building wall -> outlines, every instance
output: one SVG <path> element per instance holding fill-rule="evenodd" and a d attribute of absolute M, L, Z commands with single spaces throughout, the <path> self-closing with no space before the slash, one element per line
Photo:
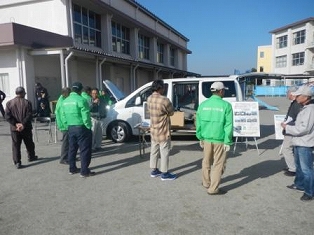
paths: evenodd
<path fill-rule="evenodd" d="M 313 22 L 308 22 L 292 27 L 288 28 L 284 28 L 280 31 L 272 34 L 272 47 L 273 53 L 272 60 L 273 58 L 272 65 L 272 72 L 276 73 L 287 74 L 302 74 L 309 70 L 314 70 L 314 27 Z M 293 33 L 306 29 L 305 43 L 293 45 Z M 293 53 L 299 53 L 301 52 L 305 52 L 304 64 L 296 66 L 292 66 Z M 288 35 L 287 47 L 281 48 L 276 48 L 276 39 L 285 35 Z M 287 55 L 287 67 L 277 68 L 276 65 L 276 57 L 281 56 L 285 56 L 283 55 Z M 312 45 L 312 47 L 308 47 Z"/>
<path fill-rule="evenodd" d="M 269 73 L 271 72 L 272 58 L 272 46 L 270 45 L 266 45 L 268 46 L 260 46 L 258 47 L 257 60 L 257 68 L 256 66 L 257 72 L 262 72 Z M 263 71 L 261 71 L 261 68 L 263 68 Z M 263 53 L 263 57 L 261 56 Z"/>
<path fill-rule="evenodd" d="M 67 15 L 65 1 L 55 0 L 41 1 L 9 0 L 0 1 L 0 23 L 4 23 L 13 22 L 35 28 L 63 35 L 69 35 L 67 20 Z M 13 1 L 17 4 L 8 4 Z"/>
<path fill-rule="evenodd" d="M 107 61 L 103 64 L 101 74 L 102 79 L 108 79 L 116 83 L 119 88 L 127 94 L 144 84 L 157 78 L 170 78 L 173 73 L 166 71 L 173 69 L 187 71 L 187 45 L 188 39 L 175 30 L 148 11 L 139 8 L 136 4 L 125 0 L 80 1 L 76 0 L 47 0 L 43 1 L 29 0 L 1 0 L 0 5 L 0 23 L 12 22 L 63 35 L 72 36 L 72 20 L 69 14 L 72 10 L 72 6 L 66 5 L 72 2 L 95 12 L 101 15 L 101 34 L 102 40 L 100 48 L 79 44 L 83 49 L 82 51 L 75 51 L 73 55 L 68 61 L 68 69 L 69 86 L 74 81 L 81 81 L 84 86 L 97 86 L 101 83 L 96 79 L 100 76 L 96 65 L 105 58 L 106 53 L 114 57 L 111 61 Z M 46 51 L 52 48 L 43 48 L 37 51 L 32 48 L 17 48 L 8 51 L 0 48 L 0 72 L 9 73 L 10 81 L 10 94 L 19 85 L 25 86 L 30 100 L 34 100 L 33 90 L 35 82 L 41 82 L 48 90 L 52 101 L 60 96 L 61 84 L 61 77 L 60 55 L 44 55 Z M 130 55 L 112 52 L 112 41 L 111 24 L 112 20 L 130 29 L 131 36 L 130 41 Z M 142 60 L 138 58 L 138 30 L 150 39 L 150 60 Z M 164 63 L 156 63 L 157 40 L 163 42 L 166 50 L 164 52 Z M 176 49 L 175 66 L 170 65 L 170 46 Z M 160 71 L 153 66 L 166 67 L 165 71 Z M 69 55 L 69 51 L 64 48 L 64 59 Z M 61 48 L 55 48 L 56 54 Z M 144 62 L 141 67 L 137 62 Z M 115 8 L 118 11 L 112 11 L 111 7 Z M 93 54 L 94 50 L 101 53 Z M 40 53 L 31 53 L 35 51 Z"/>
<path fill-rule="evenodd" d="M 14 97 L 15 97 L 15 95 L 14 90 L 10 88 L 17 87 L 19 84 L 19 71 L 18 71 L 16 62 L 17 60 L 16 55 L 17 57 L 16 51 L 12 49 L 1 49 L 0 52 L 0 62 L 1 60 L 0 67 L 0 74 L 4 74 L 6 78 L 8 74 L 8 80 L 7 78 L 6 84 L 1 84 L 1 89 L 6 93 L 7 97 L 3 104 L 8 100 Z"/>
<path fill-rule="evenodd" d="M 187 42 L 181 37 L 175 33 L 171 30 L 167 28 L 157 20 L 150 17 L 142 11 L 130 4 L 126 1 L 122 0 L 117 0 L 111 1 L 107 0 L 106 3 L 122 12 L 134 20 L 139 22 L 145 26 L 149 28 L 154 30 L 157 34 L 159 34 L 163 35 L 170 40 L 177 43 L 186 48 L 187 46 Z"/>

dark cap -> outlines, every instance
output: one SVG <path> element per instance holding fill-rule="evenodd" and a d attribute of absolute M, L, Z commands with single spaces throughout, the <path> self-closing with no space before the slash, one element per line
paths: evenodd
<path fill-rule="evenodd" d="M 74 88 L 79 91 L 80 91 L 84 88 L 83 87 L 82 83 L 78 82 L 74 82 L 72 85 L 72 90 Z"/>
<path fill-rule="evenodd" d="M 15 93 L 16 95 L 21 94 L 25 94 L 26 93 L 24 88 L 22 87 L 17 87 L 15 91 Z"/>

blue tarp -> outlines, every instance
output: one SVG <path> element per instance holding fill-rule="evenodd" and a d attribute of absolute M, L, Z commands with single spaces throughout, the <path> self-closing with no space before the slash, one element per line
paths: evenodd
<path fill-rule="evenodd" d="M 286 93 L 289 87 L 287 86 L 256 86 L 254 91 L 254 95 L 257 96 L 286 96 Z"/>

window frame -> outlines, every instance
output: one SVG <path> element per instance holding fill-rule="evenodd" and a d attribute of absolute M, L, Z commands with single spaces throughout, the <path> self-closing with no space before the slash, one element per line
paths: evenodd
<path fill-rule="evenodd" d="M 293 45 L 296 45 L 305 43 L 306 34 L 305 29 L 303 30 L 298 31 L 294 33 L 293 34 Z"/>
<path fill-rule="evenodd" d="M 176 49 L 172 47 L 170 47 L 170 64 L 171 66 L 175 66 L 175 55 Z"/>
<path fill-rule="evenodd" d="M 282 55 L 284 56 L 280 56 L 276 57 L 276 62 L 275 67 L 278 68 L 282 68 L 287 67 L 287 55 Z"/>
<path fill-rule="evenodd" d="M 74 34 L 73 36 L 76 43 L 92 46 L 101 48 L 101 17 L 99 14 L 77 4 L 72 3 L 73 15 L 73 24 Z"/>
<path fill-rule="evenodd" d="M 125 54 L 130 55 L 130 29 L 123 25 L 114 21 L 111 22 L 112 34 L 112 49 L 114 52 L 121 53 Z"/>
<path fill-rule="evenodd" d="M 0 73 L 0 90 L 4 92 L 7 95 L 5 96 L 9 96 L 11 95 L 10 92 L 11 88 L 10 90 L 10 80 L 9 73 Z"/>
<path fill-rule="evenodd" d="M 144 35 L 140 34 L 138 36 L 138 45 L 139 59 L 145 59 L 149 60 L 150 58 L 150 52 L 149 54 L 150 48 L 150 38 Z"/>
<path fill-rule="evenodd" d="M 304 52 L 301 52 L 297 53 L 293 53 L 292 56 L 292 66 L 299 66 L 304 65 L 305 54 Z"/>
<path fill-rule="evenodd" d="M 276 39 L 276 48 L 278 49 L 287 47 L 288 41 L 288 35 L 284 35 L 279 37 Z"/>
<path fill-rule="evenodd" d="M 157 58 L 156 59 L 157 63 L 164 63 L 164 44 L 159 42 L 157 42 L 157 54 L 156 52 L 157 56 L 156 54 Z"/>
<path fill-rule="evenodd" d="M 260 58 L 264 58 L 265 56 L 265 52 L 264 51 L 260 51 L 260 55 L 259 56 Z"/>

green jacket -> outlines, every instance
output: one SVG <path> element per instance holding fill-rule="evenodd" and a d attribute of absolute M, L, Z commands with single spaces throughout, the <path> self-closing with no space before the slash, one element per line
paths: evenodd
<path fill-rule="evenodd" d="M 107 105 L 109 105 L 109 106 L 113 104 L 113 103 L 109 96 L 107 94 L 105 95 L 100 95 L 99 97 L 103 98 Z"/>
<path fill-rule="evenodd" d="M 61 109 L 63 102 L 66 99 L 61 95 L 58 99 L 55 110 L 56 120 L 57 125 L 59 130 L 62 131 L 67 131 L 68 129 L 68 127 L 65 121 L 63 119 L 62 121 L 62 116 Z"/>
<path fill-rule="evenodd" d="M 89 94 L 84 91 L 81 93 L 81 98 L 82 96 L 85 100 L 86 99 L 87 102 L 90 107 L 92 104 L 92 98 Z"/>
<path fill-rule="evenodd" d="M 196 116 L 196 136 L 199 140 L 203 140 L 207 142 L 219 143 L 223 143 L 228 145 L 232 145 L 233 127 L 233 113 L 231 104 L 228 102 L 223 100 L 220 96 L 216 95 L 212 95 L 210 98 L 201 103 L 197 111 Z"/>
<path fill-rule="evenodd" d="M 69 96 L 64 100 L 62 106 L 61 105 L 62 115 L 65 117 L 62 117 L 63 121 L 63 124 L 68 126 L 75 125 L 85 125 L 86 128 L 91 129 L 92 124 L 91 123 L 90 111 L 89 106 L 86 100 L 80 95 L 75 92 L 71 92 Z"/>

